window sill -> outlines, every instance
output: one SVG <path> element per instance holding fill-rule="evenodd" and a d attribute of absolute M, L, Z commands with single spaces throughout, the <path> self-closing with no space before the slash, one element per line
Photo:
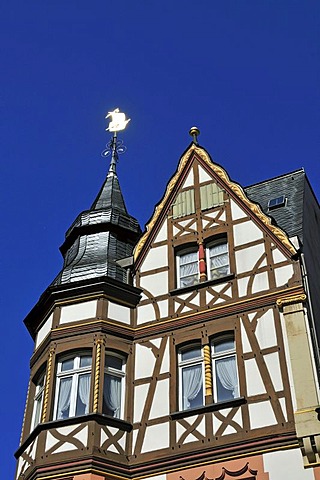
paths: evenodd
<path fill-rule="evenodd" d="M 132 429 L 132 424 L 124 420 L 101 414 L 97 413 L 89 413 L 89 414 L 81 416 L 70 417 L 65 419 L 55 420 L 50 421 L 45 423 L 38 424 L 15 453 L 15 457 L 18 458 L 25 451 L 34 439 L 38 436 L 41 431 L 73 425 L 81 423 L 85 423 L 90 421 L 94 421 L 101 425 L 107 425 L 125 431 L 130 432 Z"/>
<path fill-rule="evenodd" d="M 175 420 L 205 413 L 224 409 L 225 408 L 230 408 L 238 406 L 246 403 L 245 397 L 238 397 L 238 398 L 230 400 L 218 402 L 216 403 L 210 404 L 195 408 L 181 411 L 173 412 L 170 416 L 172 420 Z"/>
<path fill-rule="evenodd" d="M 235 278 L 235 274 L 230 274 L 221 278 L 212 280 L 208 280 L 204 282 L 200 282 L 194 285 L 193 285 L 186 287 L 177 288 L 169 292 L 170 296 L 178 295 L 189 292 L 194 290 L 198 290 L 206 287 L 223 283 L 227 282 Z"/>

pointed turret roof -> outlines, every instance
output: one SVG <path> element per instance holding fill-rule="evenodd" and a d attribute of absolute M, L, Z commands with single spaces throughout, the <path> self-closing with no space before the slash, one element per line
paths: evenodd
<path fill-rule="evenodd" d="M 134 245 L 141 234 L 141 230 L 138 221 L 127 212 L 116 171 L 116 162 L 113 155 L 106 179 L 90 209 L 80 213 L 66 233 L 65 240 L 60 249 L 64 259 L 64 267 L 54 281 L 53 285 L 63 284 L 105 276 L 124 282 L 126 278 L 125 271 L 117 262 L 132 255 Z"/>

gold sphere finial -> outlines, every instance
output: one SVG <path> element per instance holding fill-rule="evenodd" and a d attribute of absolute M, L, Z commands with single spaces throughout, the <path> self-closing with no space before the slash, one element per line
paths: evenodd
<path fill-rule="evenodd" d="M 200 131 L 197 127 L 193 126 L 195 127 L 191 127 L 190 131 L 189 129 L 189 133 L 193 138 L 193 140 L 195 144 L 198 144 L 198 140 L 197 139 L 198 135 L 200 135 Z"/>

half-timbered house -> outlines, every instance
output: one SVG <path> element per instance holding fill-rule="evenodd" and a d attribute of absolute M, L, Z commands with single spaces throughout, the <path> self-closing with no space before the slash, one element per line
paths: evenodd
<path fill-rule="evenodd" d="M 21 442 L 17 452 L 17 480 L 103 480 L 108 479 L 211 480 L 303 480 L 320 479 L 319 365 L 320 291 L 319 281 L 320 259 L 319 205 L 302 169 L 243 189 L 230 179 L 226 171 L 212 160 L 206 150 L 197 144 L 197 129 L 192 129 L 193 141 L 181 158 L 177 168 L 142 235 L 138 223 L 126 210 L 114 164 L 110 168 L 105 182 L 91 208 L 81 213 L 69 229 L 61 249 L 64 259 L 62 269 L 24 321 L 35 343 Z"/>

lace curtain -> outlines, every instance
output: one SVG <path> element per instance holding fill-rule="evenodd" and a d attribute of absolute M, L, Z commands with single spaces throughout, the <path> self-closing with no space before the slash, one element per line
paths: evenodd
<path fill-rule="evenodd" d="M 238 383 L 237 370 L 236 365 L 236 361 L 234 356 L 229 356 L 231 357 L 224 358 L 216 361 L 216 369 L 217 375 L 223 387 L 227 390 L 231 392 L 233 398 L 237 398 L 239 396 Z"/>
<path fill-rule="evenodd" d="M 90 381 L 90 374 L 85 374 L 87 375 L 81 375 L 79 378 L 79 384 L 78 388 L 79 396 L 81 401 L 85 406 L 85 412 L 83 413 L 87 414 L 89 411 L 89 401 Z M 78 411 L 76 414 L 78 415 Z"/>
<path fill-rule="evenodd" d="M 216 245 L 210 248 L 210 265 L 211 277 L 212 279 L 217 278 L 221 276 L 229 274 L 229 262 L 228 257 L 227 244 L 223 243 L 223 244 Z"/>
<path fill-rule="evenodd" d="M 192 400 L 196 398 L 199 393 L 201 389 L 203 384 L 202 377 L 202 369 L 201 365 L 194 365 L 194 366 L 183 368 L 182 372 L 183 394 L 183 410 L 190 409 Z"/>
<path fill-rule="evenodd" d="M 60 381 L 59 393 L 59 397 L 57 411 L 57 419 L 59 419 L 68 418 L 69 414 L 70 402 L 70 397 L 72 382 L 72 378 L 68 377 L 70 378 L 65 378 Z"/>
<path fill-rule="evenodd" d="M 108 410 L 112 412 L 112 416 L 116 418 L 120 418 L 121 398 L 121 378 L 106 374 L 104 382 L 104 402 Z"/>
<path fill-rule="evenodd" d="M 180 256 L 180 286 L 182 287 L 192 285 L 197 282 L 198 276 L 198 261 L 197 252 L 191 252 Z"/>

